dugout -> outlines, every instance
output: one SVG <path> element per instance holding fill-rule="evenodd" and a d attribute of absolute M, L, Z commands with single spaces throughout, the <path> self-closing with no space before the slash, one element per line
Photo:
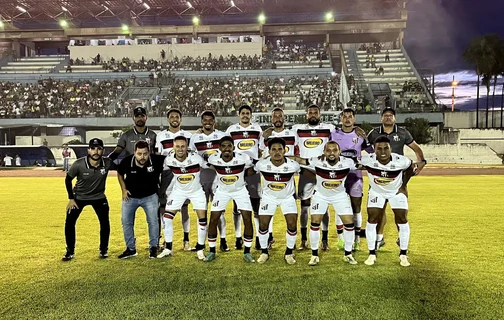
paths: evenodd
<path fill-rule="evenodd" d="M 7 154 L 14 158 L 17 155 L 19 155 L 21 159 L 21 166 L 34 166 L 37 162 L 42 165 L 55 166 L 56 162 L 55 158 L 53 154 L 49 148 L 45 146 L 0 146 L 0 154 L 2 158 Z"/>

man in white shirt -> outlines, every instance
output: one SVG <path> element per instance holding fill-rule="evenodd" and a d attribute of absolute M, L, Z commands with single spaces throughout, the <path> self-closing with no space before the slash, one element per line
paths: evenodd
<path fill-rule="evenodd" d="M 12 166 L 12 162 L 13 158 L 7 154 L 4 158 L 3 161 L 4 161 L 4 165 L 7 167 L 8 167 Z"/>

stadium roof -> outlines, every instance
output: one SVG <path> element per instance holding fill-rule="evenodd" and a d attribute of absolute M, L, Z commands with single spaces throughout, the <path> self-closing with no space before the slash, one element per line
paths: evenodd
<path fill-rule="evenodd" d="M 267 17 L 267 23 L 286 23 L 316 21 L 322 21 L 325 13 L 330 11 L 334 13 L 335 20 L 365 20 L 398 18 L 404 1 L 400 0 L 78 0 L 0 0 L 0 19 L 20 29 L 51 29 L 60 28 L 59 21 L 63 19 L 69 22 L 76 27 L 88 27 L 119 26 L 124 23 L 128 24 L 149 25 L 186 25 L 191 23 L 192 16 L 199 15 L 203 24 L 208 24 L 257 23 L 257 14 L 263 11 Z"/>

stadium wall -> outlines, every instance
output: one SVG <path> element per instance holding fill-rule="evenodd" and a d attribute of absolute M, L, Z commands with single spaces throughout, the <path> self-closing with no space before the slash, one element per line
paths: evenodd
<path fill-rule="evenodd" d="M 201 44 L 197 43 L 183 44 L 155 45 L 132 45 L 110 46 L 75 46 L 69 47 L 70 51 L 70 56 L 72 59 L 83 58 L 87 61 L 95 57 L 99 54 L 105 61 L 111 58 L 120 59 L 126 56 L 133 60 L 137 61 L 141 60 L 142 56 L 146 59 L 151 59 L 160 60 L 160 51 L 165 50 L 168 59 L 170 60 L 175 57 L 189 56 L 194 57 L 200 56 L 206 58 L 210 52 L 213 56 L 242 55 L 262 55 L 262 44 L 257 42 L 241 42 L 239 43 L 205 43 Z"/>
<path fill-rule="evenodd" d="M 492 129 L 460 129 L 458 137 L 458 143 L 463 144 L 469 144 L 476 143 L 485 144 L 492 149 L 496 153 L 500 155 L 504 155 L 504 130 Z"/>
<path fill-rule="evenodd" d="M 503 162 L 501 158 L 490 148 L 484 144 L 451 144 L 433 145 L 430 144 L 426 145 L 421 145 L 425 158 L 430 163 L 464 164 L 476 164 L 497 165 L 501 165 Z M 412 159 L 416 159 L 415 153 L 409 148 L 405 148 L 405 155 Z"/>
<path fill-rule="evenodd" d="M 479 126 L 476 125 L 476 111 L 468 111 L 464 112 L 444 112 L 445 122 L 445 127 L 451 127 L 457 129 L 469 129 L 478 127 L 480 128 L 484 128 L 486 123 L 485 119 L 486 113 L 485 111 L 479 111 L 479 116 L 478 123 L 479 121 Z M 488 116 L 488 123 L 490 127 L 493 115 L 493 122 L 495 128 L 500 128 L 501 123 L 500 110 L 496 110 L 492 113 L 490 112 Z"/>

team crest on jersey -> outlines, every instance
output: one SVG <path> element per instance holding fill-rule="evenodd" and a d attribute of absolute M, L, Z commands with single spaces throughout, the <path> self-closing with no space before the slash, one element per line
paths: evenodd
<path fill-rule="evenodd" d="M 100 173 L 103 175 L 107 174 L 106 173 L 106 169 L 102 168 L 101 170 L 100 168 Z"/>
<path fill-rule="evenodd" d="M 280 191 L 286 188 L 287 183 L 271 183 L 267 186 L 273 191 Z"/>
<path fill-rule="evenodd" d="M 321 138 L 309 138 L 311 139 L 307 139 L 304 143 L 304 146 L 307 148 L 315 148 L 321 145 L 322 145 L 323 141 Z"/>
<path fill-rule="evenodd" d="M 238 149 L 242 150 L 246 150 L 250 149 L 255 146 L 256 142 L 253 140 L 248 139 L 250 140 L 245 140 L 241 141 L 238 145 Z"/>
<path fill-rule="evenodd" d="M 206 144 L 207 148 L 212 148 L 213 147 L 213 143 L 210 141 L 209 140 Z"/>
<path fill-rule="evenodd" d="M 331 179 L 335 179 L 336 177 L 336 172 L 332 171 L 330 172 L 329 173 L 329 178 Z"/>
<path fill-rule="evenodd" d="M 194 180 L 194 178 L 195 178 L 193 174 L 191 174 L 187 175 L 180 176 L 176 179 L 182 184 L 187 184 Z"/>
<path fill-rule="evenodd" d="M 381 174 L 382 177 L 388 177 L 388 175 L 386 171 L 382 171 Z"/>
<path fill-rule="evenodd" d="M 250 137 L 249 136 L 248 132 L 246 131 L 243 132 L 243 137 L 246 138 Z"/>
<path fill-rule="evenodd" d="M 395 142 L 400 141 L 400 137 L 398 135 L 394 135 L 393 140 L 393 141 L 397 141 Z"/>
<path fill-rule="evenodd" d="M 151 141 L 152 140 L 148 137 L 144 140 L 150 145 Z"/>
<path fill-rule="evenodd" d="M 154 168 L 152 166 L 148 166 L 150 167 L 147 167 L 147 172 L 151 173 L 154 172 Z"/>
<path fill-rule="evenodd" d="M 239 178 L 238 176 L 224 176 L 220 178 L 220 180 L 223 184 L 227 185 L 231 185 L 237 182 Z"/>
<path fill-rule="evenodd" d="M 316 130 L 312 130 L 311 133 L 312 136 L 317 136 L 317 131 Z"/>
<path fill-rule="evenodd" d="M 186 172 L 187 174 L 187 170 L 183 167 L 179 169 L 181 170 L 181 172 L 185 174 Z"/>
<path fill-rule="evenodd" d="M 338 188 L 341 184 L 341 181 L 324 181 L 322 184 L 323 187 L 327 189 L 334 189 Z"/>
<path fill-rule="evenodd" d="M 394 180 L 390 178 L 375 178 L 374 181 L 377 185 L 385 186 L 389 184 Z"/>
<path fill-rule="evenodd" d="M 353 137 L 352 139 L 352 143 L 355 144 L 359 143 L 358 142 L 358 137 Z"/>

